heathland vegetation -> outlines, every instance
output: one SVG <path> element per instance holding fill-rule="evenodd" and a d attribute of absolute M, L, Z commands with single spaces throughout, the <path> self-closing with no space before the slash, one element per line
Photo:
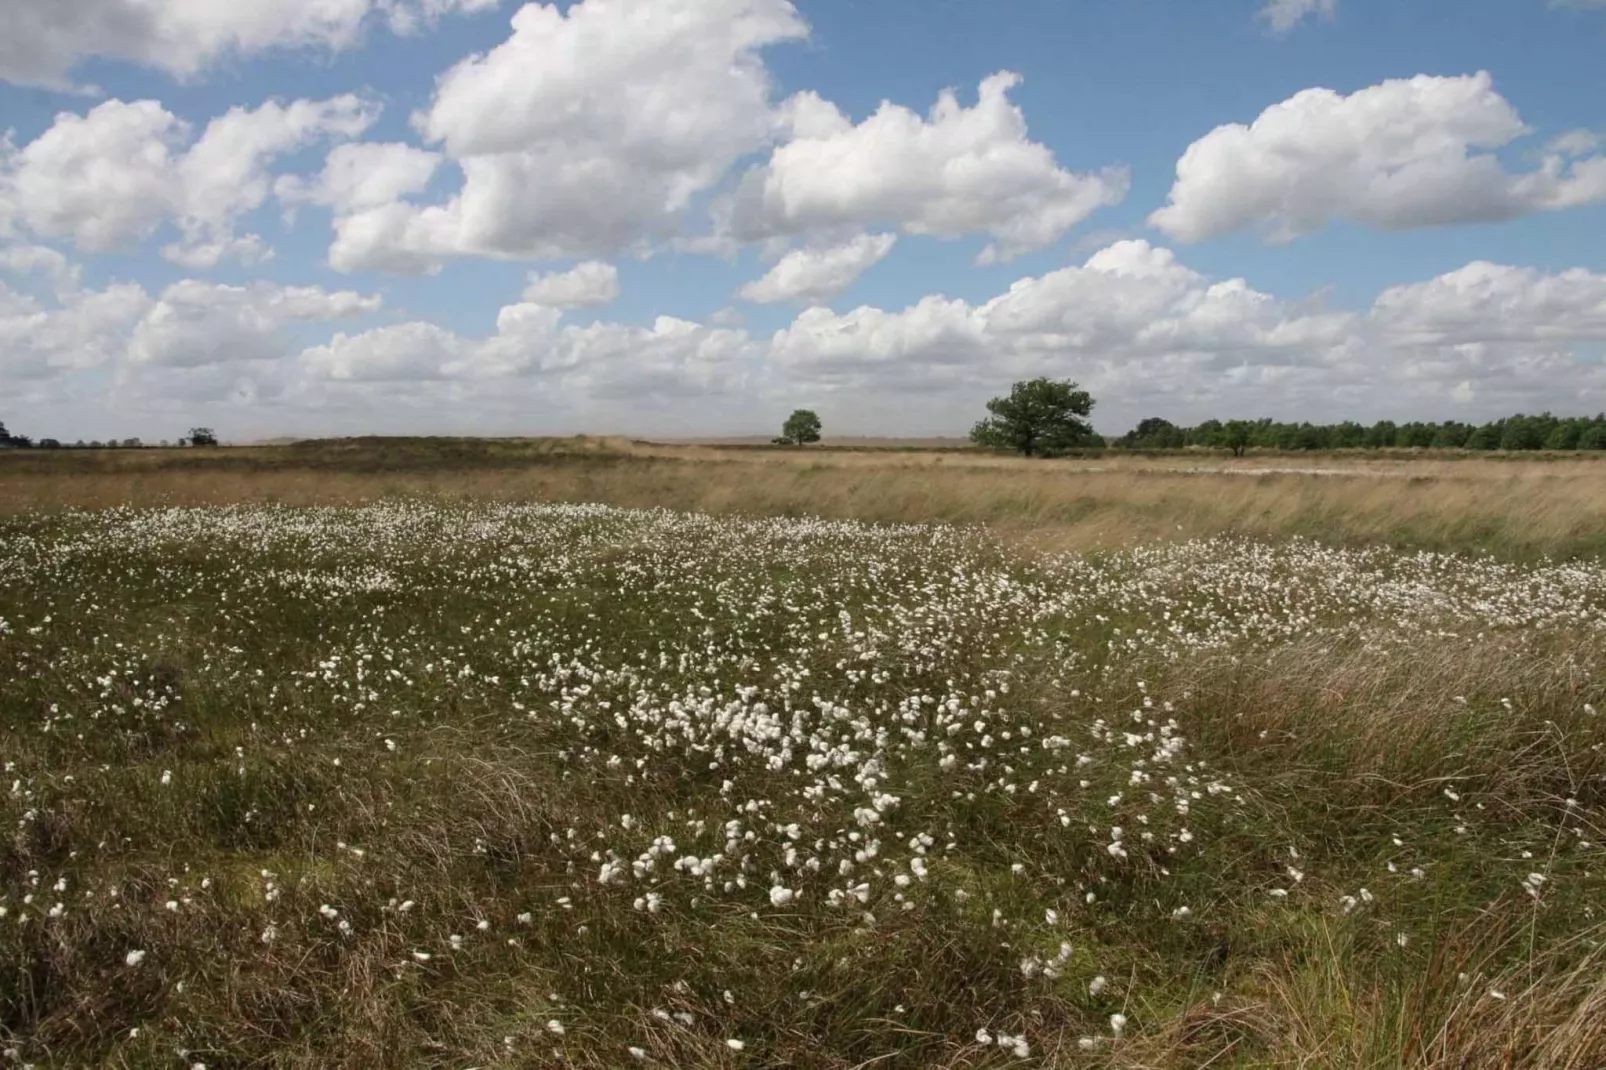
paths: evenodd
<path fill-rule="evenodd" d="M 1221 450 L 1240 457 L 1251 451 L 1297 452 L 1387 450 L 1571 452 L 1606 450 L 1606 414 L 1574 417 L 1518 414 L 1481 423 L 1380 420 L 1368 425 L 1349 420 L 1331 424 L 1254 419 L 1208 419 L 1191 426 L 1178 425 L 1163 417 L 1148 417 L 1119 437 L 1098 434 L 1089 420 L 1096 401 L 1075 382 L 1042 378 L 1015 383 L 1010 393 L 987 402 L 989 417 L 975 424 L 969 439 L 977 447 L 1042 457 L 1120 449 L 1147 452 Z M 153 444 L 135 438 L 63 442 L 56 439 L 7 434 L 0 423 L 0 448 L 142 448 Z M 813 410 L 797 409 L 787 419 L 772 445 L 799 446 L 822 442 L 822 420 Z M 162 446 L 217 446 L 220 440 L 212 428 L 198 427 Z"/>
<path fill-rule="evenodd" d="M 1606 466 L 1590 455 L 1442 452 L 1013 456 L 985 451 L 722 448 L 612 440 L 359 439 L 223 449 L 11 452 L 0 459 L 0 757 L 0 1047 L 34 1065 L 960 1067 L 1593 1067 L 1606 1065 L 1606 682 Z"/>

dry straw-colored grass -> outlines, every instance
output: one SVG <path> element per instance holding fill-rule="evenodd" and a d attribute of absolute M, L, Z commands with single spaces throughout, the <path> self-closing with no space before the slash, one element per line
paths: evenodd
<path fill-rule="evenodd" d="M 618 439 L 542 440 L 362 439 L 214 450 L 80 451 L 0 455 L 0 513 L 123 505 L 340 504 L 403 496 L 508 501 L 598 501 L 628 506 L 767 515 L 817 515 L 878 521 L 984 523 L 1051 548 L 1095 549 L 1232 532 L 1271 536 L 1300 535 L 1340 542 L 1383 542 L 1423 548 L 1484 550 L 1515 558 L 1592 555 L 1606 549 L 1606 460 L 1581 455 L 1545 458 L 1380 455 L 1262 456 L 1236 460 L 1217 454 L 1152 457 L 1110 456 L 1042 461 L 950 450 L 785 450 L 635 443 Z"/>

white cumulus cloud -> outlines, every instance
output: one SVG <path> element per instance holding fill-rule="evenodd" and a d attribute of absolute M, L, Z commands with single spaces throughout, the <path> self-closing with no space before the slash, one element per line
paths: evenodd
<path fill-rule="evenodd" d="M 585 261 L 567 271 L 542 274 L 532 274 L 522 296 L 525 302 L 562 309 L 605 305 L 616 299 L 620 292 L 617 267 L 609 263 L 597 261 Z"/>
<path fill-rule="evenodd" d="M 15 222 L 43 238 L 69 237 L 80 250 L 106 253 L 152 236 L 165 222 L 176 225 L 180 238 L 163 249 L 168 258 L 190 267 L 211 267 L 228 255 L 251 261 L 263 257 L 267 248 L 256 235 L 235 236 L 234 229 L 240 218 L 262 205 L 272 189 L 269 168 L 276 158 L 320 139 L 356 136 L 376 118 L 375 107 L 350 94 L 322 101 L 267 102 L 254 109 L 235 108 L 213 119 L 192 143 L 189 125 L 154 101 L 107 100 L 83 115 L 62 112 L 40 136 L 0 160 L 0 201 Z"/>
<path fill-rule="evenodd" d="M 1534 172 L 1509 172 L 1494 152 L 1530 132 L 1513 107 L 1496 91 L 1489 74 L 1458 77 L 1421 76 L 1384 82 L 1346 96 L 1328 89 L 1309 89 L 1265 110 L 1251 125 L 1222 125 L 1190 145 L 1178 163 L 1169 203 L 1150 216 L 1150 223 L 1178 241 L 1194 242 L 1253 226 L 1275 241 L 1289 241 L 1340 219 L 1388 230 L 1494 220 L 1606 200 L 1606 157 L 1571 158 L 1553 151 Z"/>
<path fill-rule="evenodd" d="M 1477 261 L 1428 281 L 1388 288 L 1376 300 L 1370 317 L 1392 342 L 1402 345 L 1519 344 L 1547 345 L 1582 340 L 1606 340 L 1606 276 L 1579 267 L 1551 275 L 1529 268 Z"/>
<path fill-rule="evenodd" d="M 297 175 L 283 175 L 275 182 L 275 193 L 281 201 L 289 205 L 308 203 L 329 207 L 340 215 L 384 205 L 425 190 L 441 162 L 440 154 L 402 143 L 354 142 L 337 145 L 328 152 L 322 171 L 312 179 Z"/>
<path fill-rule="evenodd" d="M 76 291 L 63 295 L 58 305 L 50 306 L 30 296 L 13 292 L 0 282 L 0 389 L 10 380 L 50 378 L 68 370 L 102 366 L 115 360 L 125 352 L 130 331 L 152 303 L 143 288 L 135 284 L 117 284 L 100 291 Z"/>
<path fill-rule="evenodd" d="M 67 289 L 52 303 L 13 291 L 0 282 L 0 386 L 9 378 L 42 379 L 77 370 L 109 366 L 124 370 L 176 368 L 187 374 L 211 365 L 279 361 L 298 349 L 285 327 L 347 319 L 378 311 L 381 299 L 348 291 L 327 291 L 315 286 L 284 286 L 263 282 L 247 286 L 228 286 L 187 278 L 169 286 L 155 299 L 136 283 L 115 283 L 101 290 Z"/>
<path fill-rule="evenodd" d="M 268 49 L 305 47 L 339 51 L 356 44 L 367 22 L 384 21 L 396 32 L 411 32 L 450 12 L 487 10 L 496 6 L 494 0 L 175 0 L 7 0 L 4 32 L 0 34 L 0 80 L 58 88 L 70 87 L 70 74 L 82 59 L 96 56 L 130 61 L 183 77 L 194 76 L 227 56 L 256 54 Z"/>
<path fill-rule="evenodd" d="M 404 323 L 354 334 L 338 334 L 327 344 L 306 349 L 298 360 L 311 383 L 402 383 L 445 380 L 471 390 L 475 383 L 495 382 L 500 395 L 517 390 L 516 380 L 536 377 L 577 397 L 608 399 L 694 398 L 728 392 L 743 382 L 759 351 L 745 331 L 721 328 L 661 315 L 648 327 L 601 322 L 584 326 L 562 325 L 560 309 L 526 302 L 501 308 L 494 333 L 484 338 L 466 337 L 425 322 Z"/>
<path fill-rule="evenodd" d="M 47 246 L 31 244 L 0 245 L 0 271 L 20 276 L 39 274 L 50 280 L 58 291 L 71 291 L 78 287 L 81 276 L 81 266 L 72 262 L 61 252 Z"/>
<path fill-rule="evenodd" d="M 443 204 L 420 206 L 400 199 L 347 214 L 338 220 L 329 261 L 341 270 L 367 267 L 416 272 L 454 256 L 526 259 L 611 255 L 674 232 L 694 196 L 713 187 L 739 158 L 766 145 L 775 131 L 770 76 L 759 54 L 764 47 L 805 37 L 806 26 L 789 0 L 582 0 L 563 10 L 554 4 L 528 3 L 513 16 L 511 36 L 490 51 L 467 58 L 440 76 L 433 101 L 415 120 L 427 144 L 439 146 L 462 172 L 461 188 Z"/>
<path fill-rule="evenodd" d="M 1351 316 L 1300 312 L 1236 279 L 1212 283 L 1178 262 L 1172 252 L 1143 241 L 1123 241 L 1097 252 L 1082 265 L 1016 281 L 1006 292 L 982 304 L 931 296 L 898 313 L 865 306 L 840 315 L 823 308 L 811 308 L 773 338 L 775 361 L 801 377 L 857 382 L 891 376 L 905 383 L 924 373 L 998 376 L 1048 372 L 1063 368 L 1121 367 L 1143 359 L 1176 354 L 1235 361 L 1242 359 L 1320 359 L 1346 336 Z"/>
<path fill-rule="evenodd" d="M 1051 244 L 1099 208 L 1122 201 L 1128 188 L 1128 174 L 1118 167 L 1084 175 L 1062 168 L 1048 147 L 1029 138 L 1023 112 L 1007 96 L 1021 78 L 1009 71 L 983 79 L 975 105 L 966 108 L 951 90 L 943 91 L 927 117 L 888 101 L 862 122 L 855 125 L 832 104 L 807 91 L 789 101 L 783 112 L 790 136 L 763 165 L 746 174 L 730 209 L 729 227 L 743 241 L 843 227 L 894 226 L 906 233 L 949 238 L 980 232 L 994 239 L 981 258 L 988 263 Z"/>
<path fill-rule="evenodd" d="M 864 272 L 887 256 L 897 241 L 895 234 L 861 234 L 842 244 L 823 247 L 811 246 L 788 251 L 760 278 L 744 285 L 737 294 L 743 299 L 757 304 L 796 300 L 819 304 L 846 289 Z"/>
<path fill-rule="evenodd" d="M 329 292 L 317 287 L 285 287 L 264 283 L 247 286 L 222 285 L 186 279 L 167 287 L 131 331 L 127 355 L 130 363 L 189 368 L 206 365 L 256 360 L 273 360 L 294 351 L 283 329 L 295 322 L 329 321 L 355 317 L 379 310 L 381 299 L 348 291 Z"/>

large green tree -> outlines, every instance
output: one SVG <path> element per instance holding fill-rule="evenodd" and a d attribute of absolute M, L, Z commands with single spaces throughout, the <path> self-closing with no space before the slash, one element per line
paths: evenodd
<path fill-rule="evenodd" d="M 1044 378 L 1015 382 L 1009 395 L 992 399 L 987 404 L 990 417 L 976 424 L 971 433 L 972 441 L 981 446 L 1015 450 L 1027 456 L 1049 455 L 1096 442 L 1097 438 L 1087 419 L 1094 405 L 1094 399 L 1073 381 Z"/>
<path fill-rule="evenodd" d="M 794 411 L 784 423 L 780 440 L 785 444 L 802 445 L 817 442 L 821 439 L 822 424 L 818 415 L 810 410 L 799 409 Z"/>

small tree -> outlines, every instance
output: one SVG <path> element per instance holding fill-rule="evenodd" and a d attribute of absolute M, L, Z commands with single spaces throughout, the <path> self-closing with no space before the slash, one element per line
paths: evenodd
<path fill-rule="evenodd" d="M 204 446 L 218 446 L 218 441 L 212 429 L 205 427 L 197 427 L 190 430 L 187 439 L 190 445 L 199 447 Z"/>
<path fill-rule="evenodd" d="M 1219 441 L 1222 446 L 1230 450 L 1235 457 L 1241 457 L 1252 443 L 1256 426 L 1248 420 L 1229 420 L 1224 424 L 1220 433 Z"/>
<path fill-rule="evenodd" d="M 979 446 L 1015 450 L 1027 456 L 1050 455 L 1098 441 L 1087 419 L 1095 401 L 1073 381 L 1044 378 L 1014 383 L 1010 395 L 993 399 L 986 404 L 991 417 L 977 423 L 971 433 L 971 440 Z"/>
<path fill-rule="evenodd" d="M 817 414 L 810 410 L 799 409 L 793 412 L 783 425 L 781 437 L 777 441 L 783 444 L 802 445 L 817 442 L 821 439 L 822 423 Z"/>

